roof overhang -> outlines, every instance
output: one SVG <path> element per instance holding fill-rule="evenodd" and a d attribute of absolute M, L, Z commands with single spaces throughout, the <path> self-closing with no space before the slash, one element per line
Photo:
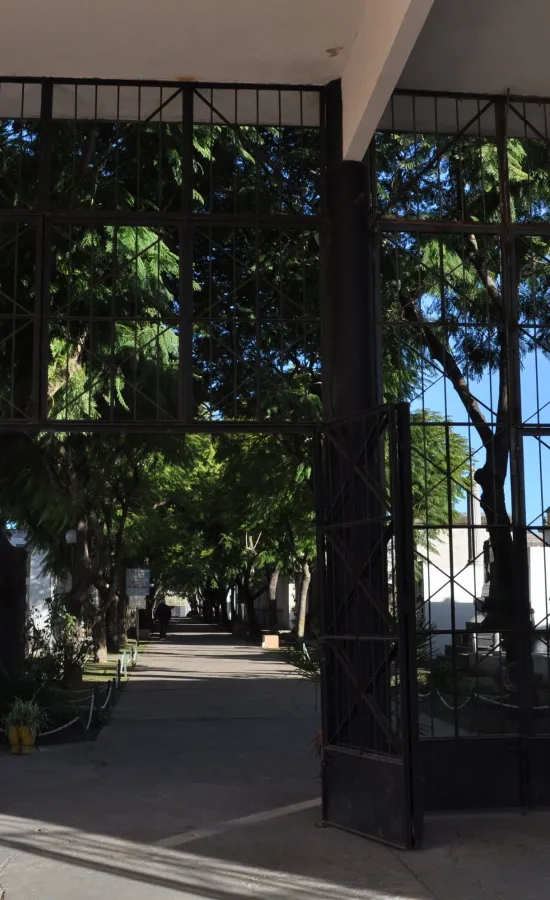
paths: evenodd
<path fill-rule="evenodd" d="M 180 96 L 167 103 L 169 85 L 188 82 L 251 85 L 232 98 L 228 89 L 195 97 L 195 120 L 249 123 L 316 125 L 319 121 L 319 99 L 315 91 L 261 91 L 252 86 L 317 86 L 342 78 L 344 156 L 349 159 L 361 159 L 376 127 L 393 119 L 396 128 L 428 128 L 434 117 L 428 101 L 418 97 L 414 112 L 404 99 L 397 97 L 392 110 L 386 107 L 394 88 L 430 92 L 550 96 L 550 70 L 546 62 L 550 17 L 550 0 L 416 0 L 159 0 L 153 5 L 142 0 L 4 0 L 0 48 L 0 76 L 151 82 L 138 93 L 133 87 L 103 85 L 99 91 L 91 86 L 55 86 L 54 117 L 79 117 L 180 119 Z M 492 113 L 477 118 L 477 100 L 463 99 L 458 108 L 459 127 L 488 133 L 495 127 Z M 21 115 L 21 87 L 4 83 L 0 91 L 0 116 Z M 457 107 L 439 100 L 437 128 L 443 132 L 457 130 Z M 39 86 L 25 85 L 25 115 L 39 115 Z M 532 107 L 528 117 L 543 132 L 543 112 Z M 154 87 L 153 82 L 166 82 L 166 88 Z"/>
<path fill-rule="evenodd" d="M 4 0 L 0 42 L 0 77 L 135 80 L 152 82 L 266 85 L 322 85 L 339 78 L 343 79 L 344 153 L 347 158 L 361 158 L 434 0 L 204 0 L 116 0 Z M 179 96 L 170 106 L 159 87 L 141 88 L 139 96 L 131 86 L 78 89 L 57 85 L 54 94 L 54 116 L 62 118 L 157 119 L 160 104 L 164 122 L 181 116 Z M 224 117 L 233 122 L 313 125 L 319 122 L 319 102 L 316 93 L 240 91 L 236 100 L 226 90 L 210 96 L 208 103 L 195 96 L 196 121 L 223 121 Z M 22 116 L 20 86 L 3 84 L 0 94 L 0 116 Z M 39 115 L 40 89 L 32 84 L 25 87 L 24 116 Z"/>

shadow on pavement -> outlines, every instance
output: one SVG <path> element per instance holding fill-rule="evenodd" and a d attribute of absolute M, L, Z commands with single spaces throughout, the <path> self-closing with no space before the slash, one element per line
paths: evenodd
<path fill-rule="evenodd" d="M 75 744 L 47 749 L 23 759 L 0 755 L 0 883 L 7 889 L 7 899 L 78 900 L 165 900 L 174 893 L 184 898 L 287 900 L 462 900 L 541 900 L 550 896 L 550 866 L 547 860 L 548 817 L 482 822 L 481 818 L 431 823 L 431 848 L 408 856 L 336 830 L 314 827 L 319 813 L 314 804 L 320 794 L 319 763 L 309 746 L 320 724 L 316 687 L 297 678 L 279 659 L 201 625 L 174 636 L 169 644 L 150 642 L 110 722 L 95 744 Z M 278 817 L 251 824 L 239 819 L 272 811 Z M 519 871 L 530 871 L 531 882 L 520 881 Z M 309 808 L 293 811 L 293 805 L 304 801 Z M 170 850 L 157 842 L 175 840 Z"/>

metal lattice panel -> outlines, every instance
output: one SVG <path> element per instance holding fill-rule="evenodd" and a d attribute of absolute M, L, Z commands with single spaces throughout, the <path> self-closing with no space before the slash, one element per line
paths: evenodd
<path fill-rule="evenodd" d="M 414 639 L 414 589 L 410 479 L 410 438 L 407 405 L 376 409 L 326 426 L 320 442 L 318 467 L 320 507 L 319 536 L 322 579 L 324 669 L 323 769 L 325 821 L 408 847 L 420 837 L 412 809 L 415 732 L 415 671 L 410 666 L 409 648 Z"/>
<path fill-rule="evenodd" d="M 370 155 L 378 180 L 375 215 L 380 272 L 379 298 L 386 370 L 386 396 L 410 401 L 417 595 L 417 633 L 421 747 L 424 758 L 427 806 L 440 808 L 540 804 L 548 797 L 548 784 L 539 762 L 550 727 L 550 652 L 548 648 L 547 509 L 550 505 L 546 473 L 547 436 L 550 432 L 548 294 L 550 280 L 549 131 L 547 102 L 525 102 L 517 98 L 430 96 L 398 92 L 387 110 Z"/>
<path fill-rule="evenodd" d="M 321 324 L 319 247 L 324 230 L 322 90 L 179 85 L 12 81 L 0 82 L 0 240 L 4 249 L 0 271 L 0 427 L 101 428 L 155 429 L 225 427 L 299 428 L 319 421 L 321 413 Z"/>

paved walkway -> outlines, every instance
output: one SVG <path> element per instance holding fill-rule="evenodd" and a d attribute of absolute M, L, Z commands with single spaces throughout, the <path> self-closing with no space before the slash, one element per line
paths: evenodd
<path fill-rule="evenodd" d="M 545 816 L 440 820 L 428 829 L 428 850 L 405 855 L 332 829 L 317 828 L 318 763 L 308 746 L 319 725 L 315 690 L 271 656 L 211 629 L 186 626 L 166 644 L 151 643 L 141 656 L 138 668 L 115 711 L 114 719 L 95 742 L 47 749 L 24 759 L 0 755 L 0 884 L 6 889 L 6 900 L 162 900 L 175 896 L 211 900 L 421 900 L 546 900 L 550 894 L 549 819 Z"/>

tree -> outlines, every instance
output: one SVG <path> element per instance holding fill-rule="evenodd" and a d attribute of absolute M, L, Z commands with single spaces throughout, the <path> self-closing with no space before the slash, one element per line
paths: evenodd
<path fill-rule="evenodd" d="M 509 138 L 502 153 L 494 137 L 462 135 L 453 140 L 433 134 L 379 134 L 376 144 L 381 214 L 451 221 L 469 219 L 473 229 L 463 234 L 444 229 L 433 233 L 402 232 L 385 236 L 382 242 L 381 279 L 386 329 L 386 347 L 399 364 L 402 390 L 410 390 L 412 371 L 422 380 L 423 393 L 442 376 L 457 397 L 479 441 L 484 458 L 475 471 L 494 559 L 483 628 L 503 633 L 509 663 L 513 667 L 519 655 L 519 639 L 508 631 L 529 625 L 527 604 L 518 604 L 514 587 L 515 547 L 506 498 L 511 446 L 511 423 L 515 413 L 512 386 L 516 335 L 520 359 L 538 350 L 548 358 L 547 330 L 550 271 L 547 240 L 539 237 L 516 241 L 514 273 L 502 271 L 500 239 L 485 231 L 482 223 L 495 224 L 509 217 L 511 222 L 548 218 L 548 174 L 546 141 Z M 538 327 L 536 331 L 513 328 L 508 296 L 517 298 L 519 319 Z M 477 385 L 484 380 L 491 383 L 490 401 L 478 400 Z M 503 189 L 505 168 L 509 186 Z"/>
<path fill-rule="evenodd" d="M 312 440 L 305 435 L 285 436 L 261 435 L 238 440 L 233 452 L 237 451 L 233 465 L 242 494 L 246 499 L 247 517 L 255 533 L 261 536 L 261 560 L 268 570 L 269 625 L 272 630 L 277 630 L 276 588 L 278 575 L 283 572 L 293 577 L 307 575 L 307 570 L 315 558 L 315 528 L 311 454 Z M 307 587 L 304 586 L 304 605 L 307 597 Z"/>
<path fill-rule="evenodd" d="M 72 614 L 92 621 L 99 646 L 105 645 L 107 617 L 113 616 L 124 591 L 123 571 L 126 551 L 125 540 L 129 517 L 142 514 L 158 500 L 154 492 L 156 473 L 165 466 L 174 445 L 165 441 L 164 452 L 156 447 L 154 441 L 146 437 L 121 436 L 112 438 L 87 434 L 62 434 L 56 433 L 25 441 L 12 436 L 2 438 L 2 451 L 6 467 L 0 478 L 0 504 L 5 516 L 28 532 L 31 543 L 47 551 L 49 567 L 58 574 L 72 569 L 72 586 L 66 601 Z M 73 560 L 64 534 L 73 527 L 78 534 Z M 176 447 L 179 458 L 185 465 L 186 449 L 182 442 Z M 92 602 L 92 589 L 98 591 L 98 605 Z M 116 616 L 113 621 L 111 637 L 116 640 Z"/>
<path fill-rule="evenodd" d="M 4 440 L 0 507 L 48 550 L 52 567 L 67 568 L 70 562 L 63 534 L 76 524 L 79 538 L 71 603 L 81 612 L 93 587 L 99 592 L 101 623 L 122 593 L 121 572 L 126 560 L 148 560 L 159 592 L 175 589 L 199 593 L 214 613 L 223 610 L 228 589 L 237 585 L 252 628 L 257 628 L 253 603 L 271 581 L 271 627 L 276 628 L 275 590 L 278 573 L 303 573 L 298 619 L 304 623 L 307 583 L 315 552 L 310 446 L 307 436 L 198 437 L 171 443 L 173 450 L 155 449 L 146 438 L 100 439 L 84 434 L 62 434 Z M 48 414 L 54 420 L 168 421 L 177 414 L 180 397 L 179 359 L 182 330 L 181 260 L 189 252 L 187 231 L 175 219 L 159 224 L 59 223 L 52 228 L 48 302 L 49 358 L 47 394 Z M 193 322 L 183 308 L 183 328 L 192 330 L 194 397 L 192 413 L 197 419 L 320 421 L 319 288 L 318 248 L 312 228 L 213 226 L 207 222 L 194 229 Z M 309 214 L 317 209 L 322 155 L 318 130 L 305 128 L 197 126 L 193 129 L 193 185 L 188 184 L 182 168 L 183 125 L 169 122 L 116 123 L 101 121 L 55 121 L 52 128 L 51 202 L 61 209 L 148 213 L 178 213 L 189 190 L 193 211 Z M 29 414 L 37 397 L 28 359 L 32 358 L 36 256 L 34 234 L 11 222 L 5 225 L 8 247 L 0 262 L 0 282 L 14 302 L 28 311 L 28 321 L 15 342 L 0 341 L 0 408 Z M 40 148 L 37 124 L 0 122 L 0 137 L 8 141 L 1 162 L 0 190 L 7 206 L 35 206 Z M 417 377 L 414 357 L 405 360 L 405 377 L 395 376 L 395 397 L 408 396 Z M 430 497 L 436 509 L 448 495 L 436 479 Z M 438 441 L 421 451 L 442 460 L 449 451 Z M 387 347 L 384 365 L 389 372 L 400 352 Z M 26 178 L 16 180 L 22 165 Z"/>

